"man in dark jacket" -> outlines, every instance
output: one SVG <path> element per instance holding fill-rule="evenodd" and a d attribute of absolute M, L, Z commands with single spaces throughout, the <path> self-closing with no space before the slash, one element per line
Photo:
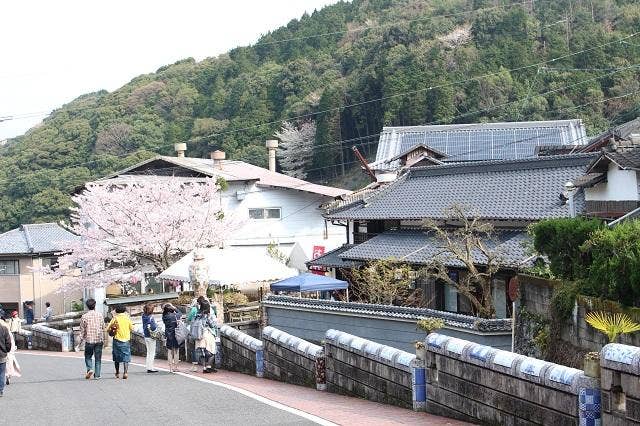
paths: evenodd
<path fill-rule="evenodd" d="M 0 325 L 0 397 L 2 397 L 6 381 L 6 370 L 7 356 L 12 347 L 11 346 L 11 342 L 10 333 L 7 327 Z M 0 317 L 4 318 L 4 312 L 0 309 Z"/>

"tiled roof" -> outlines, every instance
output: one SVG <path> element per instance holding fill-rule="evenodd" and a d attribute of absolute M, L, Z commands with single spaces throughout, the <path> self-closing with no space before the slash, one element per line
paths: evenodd
<path fill-rule="evenodd" d="M 463 263 L 449 254 L 443 253 L 443 242 L 436 237 L 433 233 L 416 230 L 402 230 L 398 231 L 389 231 L 376 236 L 338 255 L 342 259 L 349 259 L 362 261 L 391 258 L 413 264 L 428 264 L 436 257 L 449 267 L 464 267 Z M 518 230 L 500 230 L 495 232 L 494 236 L 485 241 L 487 248 L 495 253 L 499 258 L 499 264 L 505 268 L 520 269 L 531 265 L 532 257 L 528 252 L 525 245 L 529 238 L 525 231 Z M 473 253 L 475 264 L 482 265 L 486 264 L 487 258 L 479 252 Z"/>
<path fill-rule="evenodd" d="M 559 196 L 566 182 L 583 175 L 587 166 L 596 154 L 574 154 L 527 159 L 450 164 L 411 169 L 397 180 L 362 199 L 330 209 L 326 217 L 332 219 L 363 220 L 402 219 L 447 219 L 446 210 L 455 205 L 461 205 L 469 210 L 473 216 L 487 219 L 522 220 L 531 221 L 545 218 L 566 217 L 570 215 L 568 206 L 561 201 Z M 574 196 L 577 213 L 584 209 L 584 194 L 579 190 Z"/>
<path fill-rule="evenodd" d="M 607 154 L 609 158 L 617 164 L 624 169 L 640 169 L 640 146 L 623 152 L 612 152 Z"/>
<path fill-rule="evenodd" d="M 129 179 L 137 178 L 136 171 L 151 163 L 160 161 L 190 170 L 203 176 L 221 177 L 228 181 L 257 181 L 258 185 L 293 189 L 333 197 L 347 194 L 351 192 L 344 189 L 315 184 L 279 173 L 241 161 L 227 160 L 221 161 L 221 167 L 214 168 L 213 160 L 207 159 L 184 157 L 159 156 L 137 164 L 127 169 L 116 172 L 100 180 L 113 179 L 117 177 Z M 149 168 L 144 178 L 148 179 L 150 175 L 154 175 L 153 169 Z"/>
<path fill-rule="evenodd" d="M 628 140 L 632 134 L 640 133 L 640 117 L 635 118 L 635 119 L 612 128 L 590 139 L 589 143 L 578 150 L 581 152 L 595 152 L 606 146 L 608 146 L 612 138 L 618 146 L 620 140 Z"/>
<path fill-rule="evenodd" d="M 349 268 L 360 265 L 360 262 L 340 258 L 340 255 L 346 251 L 354 247 L 354 244 L 346 244 L 326 253 L 318 258 L 311 260 L 306 263 L 308 267 L 315 266 L 322 267 L 345 268 Z"/>
<path fill-rule="evenodd" d="M 536 147 L 543 145 L 581 145 L 586 143 L 586 132 L 581 120 L 559 120 L 549 121 L 490 123 L 441 125 L 392 127 L 384 127 L 380 135 L 375 162 L 370 165 L 373 170 L 394 169 L 399 166 L 399 162 L 389 162 L 392 158 L 414 146 L 422 144 L 447 155 L 444 161 L 453 162 L 482 160 L 527 158 L 536 156 Z"/>
<path fill-rule="evenodd" d="M 269 294 L 262 302 L 262 306 L 277 306 L 294 309 L 307 309 L 315 311 L 324 311 L 355 314 L 359 316 L 372 316 L 378 318 L 391 318 L 411 320 L 416 320 L 427 317 L 442 318 L 448 327 L 469 329 L 487 332 L 494 331 L 511 331 L 512 319 L 483 319 L 471 316 L 429 309 L 371 304 L 300 298 L 294 297 Z"/>
<path fill-rule="evenodd" d="M 587 171 L 590 173 L 593 172 L 606 172 L 609 163 L 613 162 L 623 169 L 640 170 L 640 147 L 633 148 L 618 152 L 618 151 L 609 152 L 607 151 L 602 151 L 599 156 L 594 159 L 589 166 Z"/>
<path fill-rule="evenodd" d="M 55 223 L 43 223 L 41 224 L 27 224 L 23 225 L 19 228 L 0 234 L 0 255 L 11 254 L 27 254 L 50 253 L 56 252 L 61 250 L 64 243 L 75 240 L 79 237 Z"/>

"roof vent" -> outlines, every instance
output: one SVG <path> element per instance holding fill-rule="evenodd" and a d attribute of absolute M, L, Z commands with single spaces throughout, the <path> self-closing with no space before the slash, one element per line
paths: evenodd
<path fill-rule="evenodd" d="M 174 146 L 174 150 L 176 151 L 178 159 L 179 158 L 185 157 L 185 153 L 187 149 L 187 147 L 186 143 L 175 143 Z"/>
<path fill-rule="evenodd" d="M 214 169 L 218 169 L 221 170 L 223 165 L 222 162 L 226 159 L 226 155 L 224 151 L 218 150 L 217 150 L 210 153 L 211 158 L 213 161 L 213 165 Z"/>

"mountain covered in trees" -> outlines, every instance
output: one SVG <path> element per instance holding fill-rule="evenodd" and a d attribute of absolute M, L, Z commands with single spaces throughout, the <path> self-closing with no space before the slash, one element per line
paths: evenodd
<path fill-rule="evenodd" d="M 510 2 L 497 0 L 354 0 L 325 7 L 261 37 L 253 46 L 235 48 L 225 54 L 198 62 L 189 58 L 137 77 L 117 91 L 88 93 L 54 111 L 43 123 L 0 148 L 0 230 L 7 230 L 22 223 L 62 219 L 68 214 L 71 193 L 85 182 L 159 153 L 171 155 L 174 143 L 188 141 L 188 155 L 201 157 L 216 149 L 226 150 L 227 157 L 265 166 L 267 159 L 264 140 L 286 133 L 290 139 L 279 166 L 290 166 L 313 182 L 331 182 L 357 163 L 351 149 L 355 145 L 366 155 L 372 156 L 381 126 L 578 118 L 583 119 L 591 135 L 640 113 L 640 36 L 632 36 L 640 27 L 640 4 L 635 0 L 534 0 Z"/>

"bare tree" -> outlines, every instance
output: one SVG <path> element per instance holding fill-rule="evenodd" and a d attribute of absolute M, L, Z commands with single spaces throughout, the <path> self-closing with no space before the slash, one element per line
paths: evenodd
<path fill-rule="evenodd" d="M 351 276 L 358 288 L 359 293 L 371 303 L 392 304 L 396 298 L 404 297 L 409 290 L 412 281 L 411 274 L 412 269 L 405 263 L 402 263 L 392 259 L 381 259 L 370 262 L 365 266 L 361 268 L 355 268 L 351 270 Z"/>
<path fill-rule="evenodd" d="M 95 147 L 96 152 L 103 153 L 108 153 L 119 154 L 131 151 L 134 147 L 130 146 L 130 144 L 132 133 L 132 127 L 125 123 L 114 123 L 99 133 L 96 140 Z"/>
<path fill-rule="evenodd" d="M 313 148 L 316 132 L 316 124 L 312 121 L 305 121 L 301 123 L 296 127 L 293 123 L 284 121 L 280 130 L 275 133 L 275 137 L 280 140 L 280 145 L 277 154 L 280 165 L 284 173 L 295 178 L 304 179 L 308 176 L 305 170 L 312 158 L 313 154 Z"/>
<path fill-rule="evenodd" d="M 446 210 L 447 223 L 457 223 L 457 227 L 445 227 L 430 219 L 424 221 L 423 226 L 437 237 L 442 242 L 442 248 L 433 258 L 426 268 L 426 274 L 451 286 L 468 299 L 477 315 L 484 318 L 495 318 L 495 308 L 492 295 L 492 281 L 500 266 L 500 257 L 496 251 L 488 247 L 487 242 L 493 238 L 494 230 L 492 224 L 483 222 L 477 217 L 470 217 L 469 212 L 460 206 L 454 206 Z M 466 270 L 464 274 L 460 274 L 458 281 L 453 280 L 445 263 L 447 259 L 459 262 Z"/>

